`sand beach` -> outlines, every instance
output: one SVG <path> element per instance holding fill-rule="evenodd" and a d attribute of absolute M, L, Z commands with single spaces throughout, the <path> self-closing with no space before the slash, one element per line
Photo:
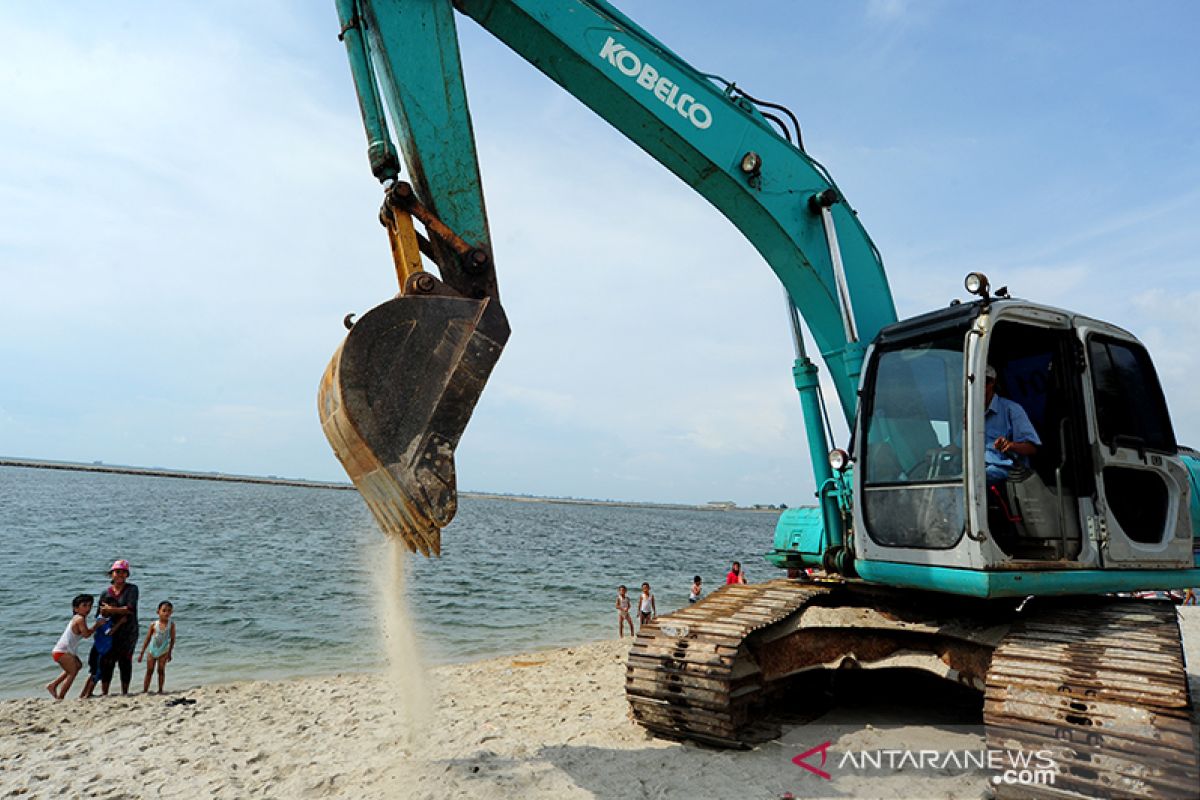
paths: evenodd
<path fill-rule="evenodd" d="M 978 737 L 964 726 L 971 714 L 954 709 L 951 696 L 935 689 L 907 691 L 893 703 L 832 709 L 811 724 L 788 727 L 780 740 L 747 751 L 729 752 L 651 738 L 629 719 L 623 693 L 627 638 L 431 669 L 424 676 L 430 700 L 429 711 L 415 715 L 401 703 L 395 677 L 378 674 L 347 674 L 318 678 L 214 684 L 158 695 L 101 698 L 90 701 L 27 699 L 0 702 L 0 797 L 189 798 L 201 797 L 362 798 L 778 798 L 790 790 L 798 796 L 987 798 L 989 789 L 977 776 L 897 771 L 889 776 L 815 784 L 789 760 L 831 729 L 840 746 L 871 747 L 886 736 L 916 746 L 971 747 Z M 1200 691 L 1200 608 L 1184 608 L 1182 614 L 1193 695 Z M 167 705 L 181 697 L 195 702 Z"/>

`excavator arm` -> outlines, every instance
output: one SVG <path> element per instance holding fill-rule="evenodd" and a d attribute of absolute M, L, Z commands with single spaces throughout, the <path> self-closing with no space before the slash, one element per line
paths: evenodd
<path fill-rule="evenodd" d="M 476 151 L 461 70 L 454 10 L 470 17 L 607 121 L 719 209 L 752 243 L 783 284 L 792 307 L 803 317 L 829 370 L 844 416 L 852 422 L 864 348 L 880 328 L 897 318 L 879 253 L 827 172 L 803 150 L 798 124 L 793 132 L 775 112 L 787 110 L 756 100 L 731 82 L 700 72 L 604 0 L 428 0 L 338 0 L 339 17 L 368 137 L 371 168 L 386 190 L 381 216 L 392 242 L 402 294 L 363 316 L 327 369 L 320 396 L 321 420 L 332 445 L 385 531 L 400 535 L 412 549 L 437 553 L 440 529 L 452 519 L 455 507 L 453 451 L 509 332 L 498 294 Z M 830 476 L 817 379 L 797 328 L 796 385 L 800 391 L 817 483 Z M 385 118 L 384 101 L 396 128 L 409 182 L 403 182 Z M 437 265 L 441 281 L 424 271 L 420 253 Z M 425 224 L 426 236 L 414 233 L 412 219 Z"/>

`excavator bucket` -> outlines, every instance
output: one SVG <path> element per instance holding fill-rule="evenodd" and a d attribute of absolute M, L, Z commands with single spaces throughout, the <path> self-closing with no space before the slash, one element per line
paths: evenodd
<path fill-rule="evenodd" d="M 318 399 L 321 422 L 328 441 L 384 531 L 401 539 L 410 551 L 440 555 L 440 530 L 454 518 L 457 507 L 454 450 L 509 334 L 508 325 L 498 299 L 473 299 L 459 295 L 425 272 L 420 274 L 421 293 L 406 293 L 380 305 L 358 320 L 331 360 L 322 378 Z"/>

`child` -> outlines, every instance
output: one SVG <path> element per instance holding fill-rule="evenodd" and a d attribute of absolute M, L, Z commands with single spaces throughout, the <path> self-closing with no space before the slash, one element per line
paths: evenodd
<path fill-rule="evenodd" d="M 689 596 L 689 603 L 696 603 L 699 599 L 702 593 L 702 582 L 701 577 L 697 575 L 694 577 L 693 582 Z"/>
<path fill-rule="evenodd" d="M 746 584 L 747 580 L 745 574 L 742 570 L 740 562 L 734 561 L 731 566 L 731 570 L 727 573 L 726 580 L 726 584 Z"/>
<path fill-rule="evenodd" d="M 89 674 L 79 698 L 90 698 L 96 684 L 101 682 L 101 663 L 113 647 L 113 633 L 124 623 L 124 618 L 114 622 L 109 614 L 108 609 L 112 608 L 112 604 L 105 594 L 101 600 L 100 608 L 96 623 L 93 629 L 95 633 L 92 649 L 89 655 Z M 103 687 L 101 693 L 107 695 L 107 687 Z"/>
<path fill-rule="evenodd" d="M 170 619 L 173 612 L 173 605 L 168 601 L 163 601 L 157 606 L 158 619 L 150 625 L 137 661 L 141 662 L 148 648 L 150 657 L 148 661 L 144 681 L 143 692 L 148 693 L 152 674 L 157 666 L 159 694 L 164 694 L 165 666 L 171 659 L 176 638 L 175 625 Z"/>
<path fill-rule="evenodd" d="M 89 628 L 86 623 L 92 609 L 93 601 L 89 594 L 76 595 L 72 602 L 73 617 L 52 650 L 52 657 L 64 672 L 46 686 L 51 695 L 60 701 L 65 697 L 82 665 L 82 661 L 76 653 L 81 639 L 90 637 L 97 627 L 102 623 L 98 620 L 95 627 Z"/>
<path fill-rule="evenodd" d="M 632 635 L 634 635 L 634 628 L 630 612 L 631 604 L 630 600 L 627 596 L 627 587 L 621 584 L 618 588 L 618 594 L 615 606 L 618 614 L 619 634 L 619 638 L 623 638 L 624 634 L 624 627 L 627 622 Z"/>
<path fill-rule="evenodd" d="M 651 592 L 649 583 L 643 582 L 639 605 L 639 628 L 646 623 L 657 616 L 656 611 L 655 598 Z"/>

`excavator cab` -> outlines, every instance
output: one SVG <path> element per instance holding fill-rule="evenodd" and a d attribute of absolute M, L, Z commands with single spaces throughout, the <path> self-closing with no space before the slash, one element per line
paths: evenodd
<path fill-rule="evenodd" d="M 893 583 L 902 573 L 909 584 L 930 588 L 945 578 L 951 591 L 986 596 L 1029 593 L 1036 578 L 1018 578 L 1017 572 L 1072 571 L 1069 578 L 1039 586 L 1042 594 L 1079 592 L 1084 581 L 1096 592 L 1137 588 L 1148 579 L 1125 571 L 1187 569 L 1193 566 L 1192 473 L 1197 464 L 1180 454 L 1156 372 L 1144 347 L 1131 334 L 1114 326 L 1057 309 L 1002 297 L 985 297 L 883 328 L 869 352 L 855 443 L 856 469 L 854 516 L 856 570 L 867 579 Z M 1014 454 L 1000 470 L 989 464 L 987 402 L 989 389 L 1026 415 L 1037 451 L 1025 456 Z"/>

